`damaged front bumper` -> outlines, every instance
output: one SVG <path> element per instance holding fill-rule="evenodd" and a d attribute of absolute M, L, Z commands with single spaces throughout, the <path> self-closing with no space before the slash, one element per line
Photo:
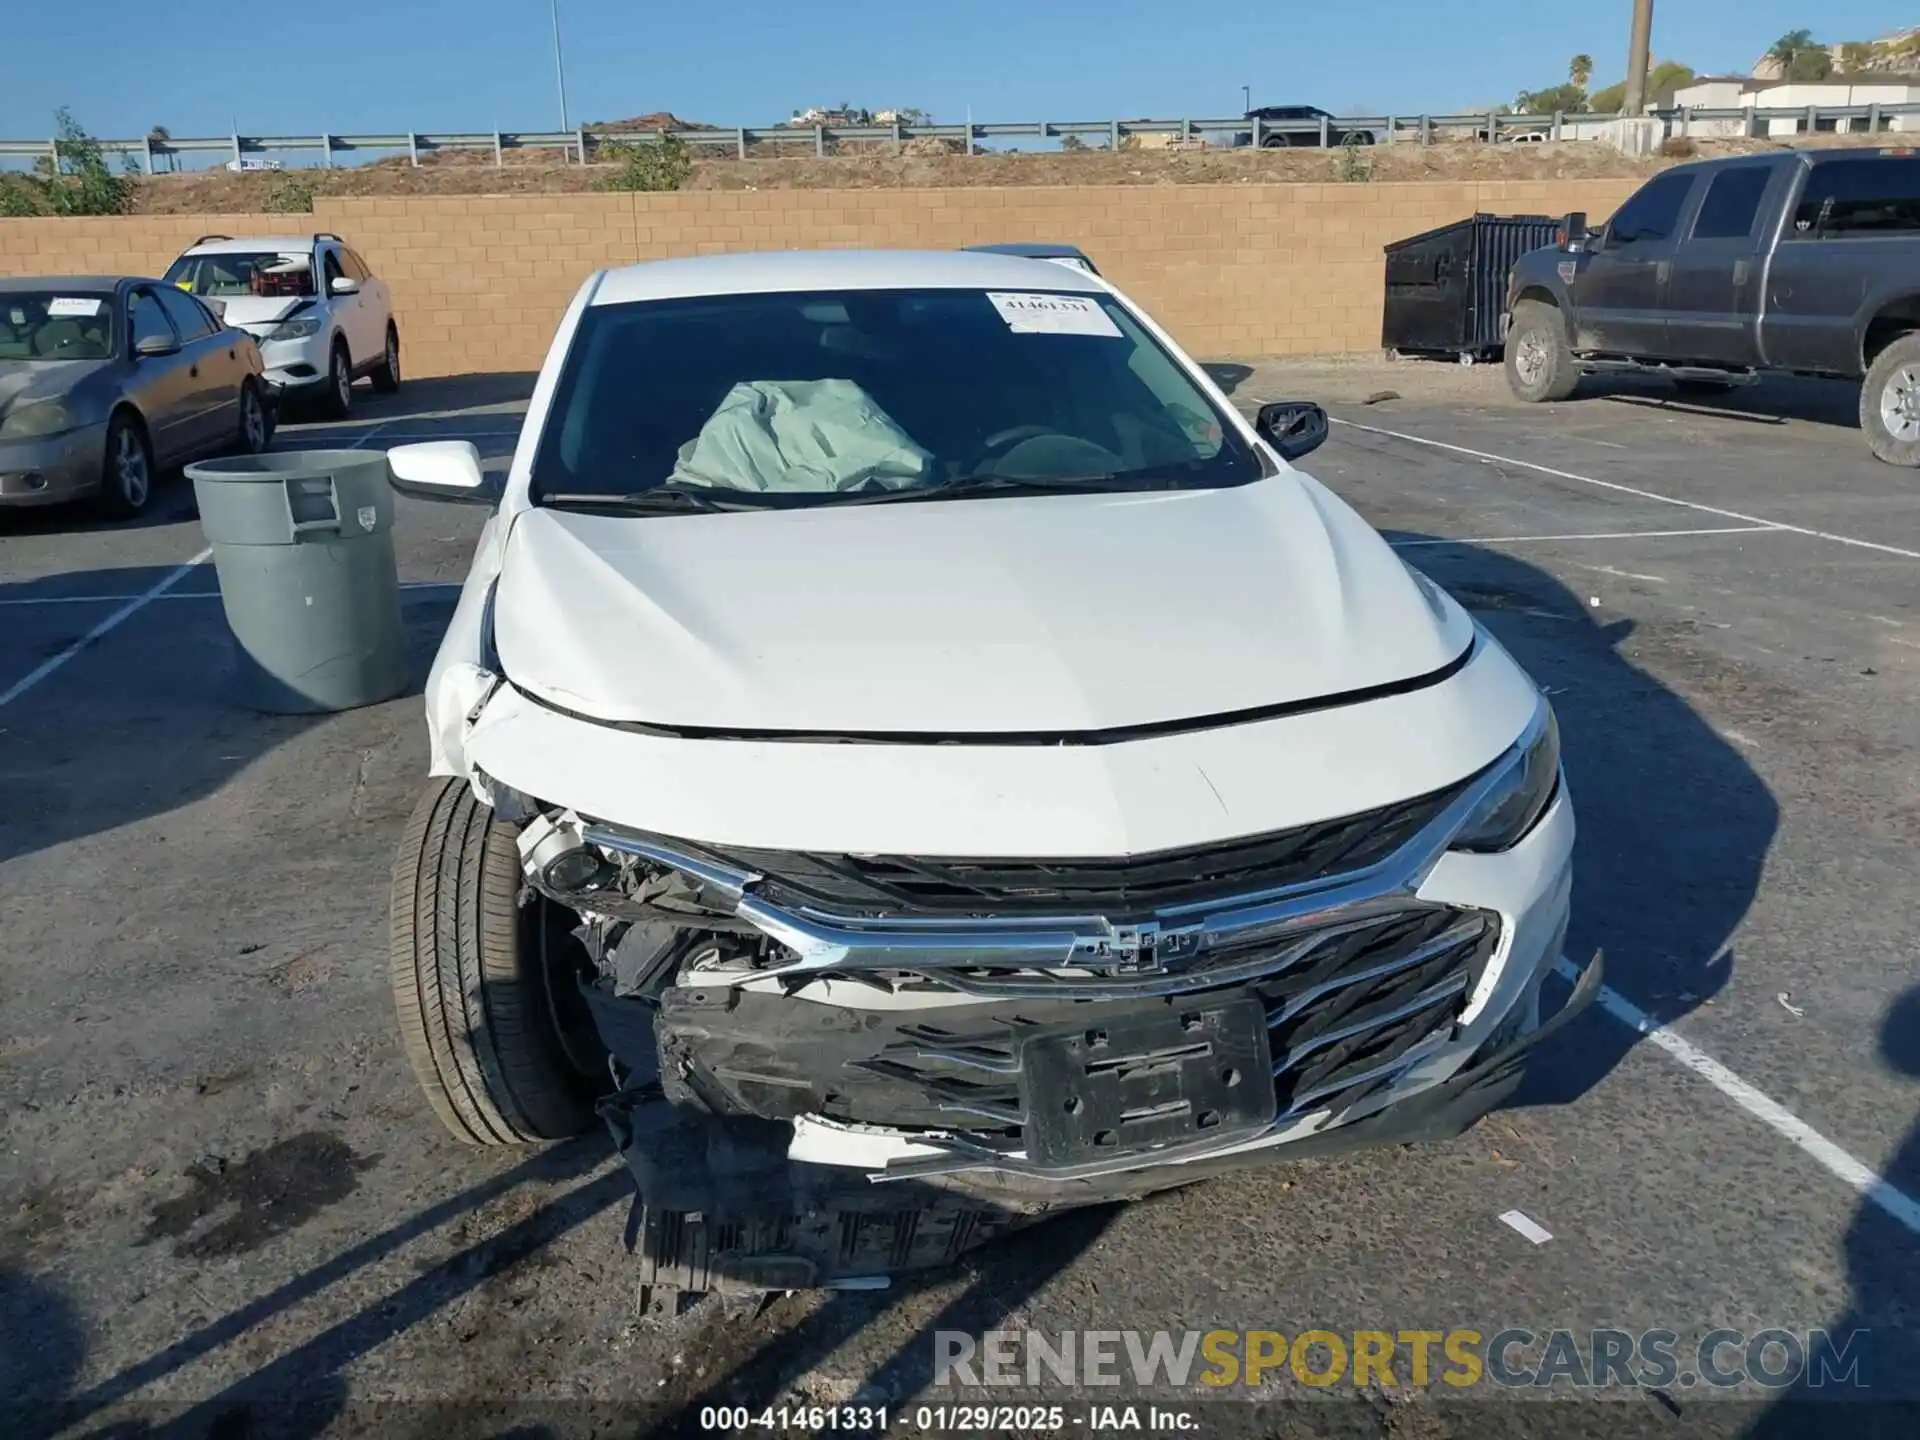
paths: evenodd
<path fill-rule="evenodd" d="M 844 1167 L 800 1159 L 807 1127 L 747 1116 L 706 1117 L 665 1099 L 652 1087 L 624 1089 L 603 1103 L 603 1113 L 638 1187 L 628 1226 L 628 1243 L 643 1264 L 643 1292 L 657 1299 L 678 1292 L 835 1287 L 864 1288 L 895 1272 L 948 1264 L 969 1250 L 1061 1209 L 1126 1200 L 1281 1159 L 1305 1159 L 1376 1146 L 1439 1141 L 1460 1134 L 1505 1100 L 1521 1082 L 1528 1054 L 1584 1010 L 1601 988 L 1604 962 L 1596 953 L 1558 1009 L 1539 1023 L 1519 1030 L 1506 1025 L 1448 1079 L 1363 1117 L 1295 1138 L 1183 1156 L 1166 1152 L 1149 1168 L 1111 1169 L 1101 1175 L 1040 1177 L 1027 1167 L 913 1177 L 881 1172 L 868 1177 L 897 1183 L 866 1184 Z"/>
<path fill-rule="evenodd" d="M 1543 982 L 1563 953 L 1571 891 L 1572 805 L 1561 793 L 1523 841 L 1499 855 L 1449 852 L 1444 839 L 1474 796 L 1471 785 L 1446 799 L 1376 864 L 1309 885 L 1162 907 L 1147 924 L 1124 926 L 1044 914 L 914 920 L 827 912 L 797 899 L 790 884 L 612 826 L 583 826 L 594 847 L 690 874 L 756 933 L 778 938 L 781 965 L 694 970 L 645 998 L 594 989 L 596 1020 L 624 1083 L 602 1109 L 638 1184 L 632 1235 L 653 1283 L 664 1288 L 831 1286 L 937 1263 L 1045 1213 L 1137 1197 L 1257 1165 L 1372 1146 L 1443 1139 L 1465 1130 L 1515 1090 L 1527 1055 L 1588 1005 L 1601 981 L 1597 956 L 1557 1008 L 1544 1005 Z"/>

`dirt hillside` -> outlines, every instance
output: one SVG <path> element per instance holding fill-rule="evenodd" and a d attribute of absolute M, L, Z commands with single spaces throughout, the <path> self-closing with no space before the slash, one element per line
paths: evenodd
<path fill-rule="evenodd" d="M 814 156 L 809 142 L 751 158 L 696 158 L 688 190 L 725 190 L 1005 187 L 1033 185 L 1356 183 L 1403 181 L 1587 179 L 1633 177 L 1690 158 L 1782 147 L 1780 142 L 1752 140 L 1670 141 L 1663 155 L 1634 159 L 1596 142 L 1491 146 L 1472 142 L 1382 145 L 1350 152 L 1313 149 L 1078 152 L 956 154 L 939 142 L 910 142 L 907 154 L 882 144 L 857 153 Z M 423 157 L 419 167 L 398 156 L 352 167 L 243 174 L 215 171 L 162 175 L 138 182 L 138 213 L 236 213 L 307 209 L 313 196 L 448 195 L 563 193 L 595 189 L 613 172 L 610 164 L 566 164 L 557 153 L 519 151 L 496 167 L 489 152 L 456 152 Z M 1820 143 L 1865 144 L 1869 137 L 1819 136 Z"/>

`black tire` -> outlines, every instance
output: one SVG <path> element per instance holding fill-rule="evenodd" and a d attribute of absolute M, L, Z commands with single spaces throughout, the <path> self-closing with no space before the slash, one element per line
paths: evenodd
<path fill-rule="evenodd" d="M 233 452 L 244 455 L 261 453 L 270 446 L 273 432 L 272 416 L 257 383 L 250 378 L 242 382 Z"/>
<path fill-rule="evenodd" d="M 1859 423 L 1873 454 L 1883 462 L 1906 468 L 1920 468 L 1920 334 L 1908 333 L 1890 343 L 1873 361 L 1862 384 L 1859 406 Z"/>
<path fill-rule="evenodd" d="M 339 420 L 347 418 L 350 414 L 353 377 L 350 356 L 344 340 L 336 339 L 330 351 L 329 372 L 323 393 L 318 398 L 319 411 L 325 418 Z"/>
<path fill-rule="evenodd" d="M 385 345 L 381 364 L 372 374 L 372 386 L 378 393 L 392 394 L 399 391 L 401 384 L 400 351 L 397 329 L 390 321 L 386 328 Z"/>
<path fill-rule="evenodd" d="M 537 896 L 521 905 L 522 879 L 513 827 L 497 821 L 463 780 L 433 781 L 408 822 L 395 860 L 392 883 L 390 972 L 403 1048 L 432 1107 L 454 1137 L 477 1146 L 528 1143 L 579 1135 L 593 1124 L 595 1099 L 608 1085 L 607 1061 L 576 991 L 574 964 L 587 961 L 566 931 L 564 912 Z"/>
<path fill-rule="evenodd" d="M 1504 349 L 1505 370 L 1511 391 L 1518 399 L 1532 403 L 1564 400 L 1573 394 L 1579 379 L 1577 366 L 1568 344 L 1564 318 L 1556 306 L 1528 299 L 1515 305 Z"/>
<path fill-rule="evenodd" d="M 1732 382 L 1718 380 L 1689 378 L 1680 378 L 1673 381 L 1676 391 L 1683 397 L 1708 397 L 1720 395 L 1730 392 L 1735 388 Z"/>
<path fill-rule="evenodd" d="M 94 508 L 103 516 L 116 519 L 132 518 L 142 513 L 150 502 L 157 479 L 151 443 L 144 426 L 136 415 L 124 409 L 113 415 L 108 425 L 102 462 L 101 486 L 94 499 Z"/>

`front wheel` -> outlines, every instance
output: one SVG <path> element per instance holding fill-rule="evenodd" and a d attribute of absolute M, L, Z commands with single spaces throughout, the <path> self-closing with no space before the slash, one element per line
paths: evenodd
<path fill-rule="evenodd" d="M 1875 359 L 1863 383 L 1859 405 L 1859 424 L 1873 454 L 1883 462 L 1907 468 L 1920 468 L 1920 334 L 1906 334 L 1888 345 Z"/>
<path fill-rule="evenodd" d="M 1578 384 L 1578 370 L 1567 341 L 1564 318 L 1557 307 L 1537 301 L 1523 301 L 1515 305 L 1504 349 L 1505 370 L 1511 391 L 1518 399 L 1531 403 L 1567 399 Z"/>
<path fill-rule="evenodd" d="M 107 428 L 101 485 L 94 504 L 101 513 L 111 518 L 130 518 L 142 513 L 151 498 L 154 476 L 154 463 L 151 445 L 141 421 L 123 410 L 113 417 Z"/>
<path fill-rule="evenodd" d="M 421 798 L 402 837 L 392 877 L 390 975 L 403 1047 L 420 1085 L 443 1124 L 458 1140 L 488 1146 L 553 1140 L 580 1134 L 592 1125 L 595 1099 L 609 1086 L 608 1066 L 577 987 L 591 963 L 570 934 L 563 911 L 523 886 L 515 829 L 495 819 L 463 780 L 436 780 Z"/>

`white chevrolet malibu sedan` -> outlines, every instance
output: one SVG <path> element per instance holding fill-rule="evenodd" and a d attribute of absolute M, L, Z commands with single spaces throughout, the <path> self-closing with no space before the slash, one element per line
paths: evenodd
<path fill-rule="evenodd" d="M 1597 963 L 1554 1008 L 1541 995 L 1567 932 L 1574 823 L 1549 703 L 1501 645 L 1295 461 L 1327 437 L 1327 416 L 1310 403 L 1268 404 L 1251 424 L 1152 320 L 1101 277 L 1041 260 L 975 252 L 730 255 L 638 265 L 591 276 L 560 322 L 503 486 L 486 482 L 472 446 L 444 441 L 389 452 L 397 489 L 494 507 L 427 688 L 432 775 L 395 864 L 393 973 L 403 1035 L 423 1087 L 454 1133 L 482 1145 L 572 1135 L 602 1116 L 639 1182 L 635 1227 L 673 1284 L 829 1285 L 941 1259 L 1033 1214 L 1185 1184 L 1236 1167 L 1458 1133 L 1513 1091 L 1526 1053 L 1597 991 Z"/>

